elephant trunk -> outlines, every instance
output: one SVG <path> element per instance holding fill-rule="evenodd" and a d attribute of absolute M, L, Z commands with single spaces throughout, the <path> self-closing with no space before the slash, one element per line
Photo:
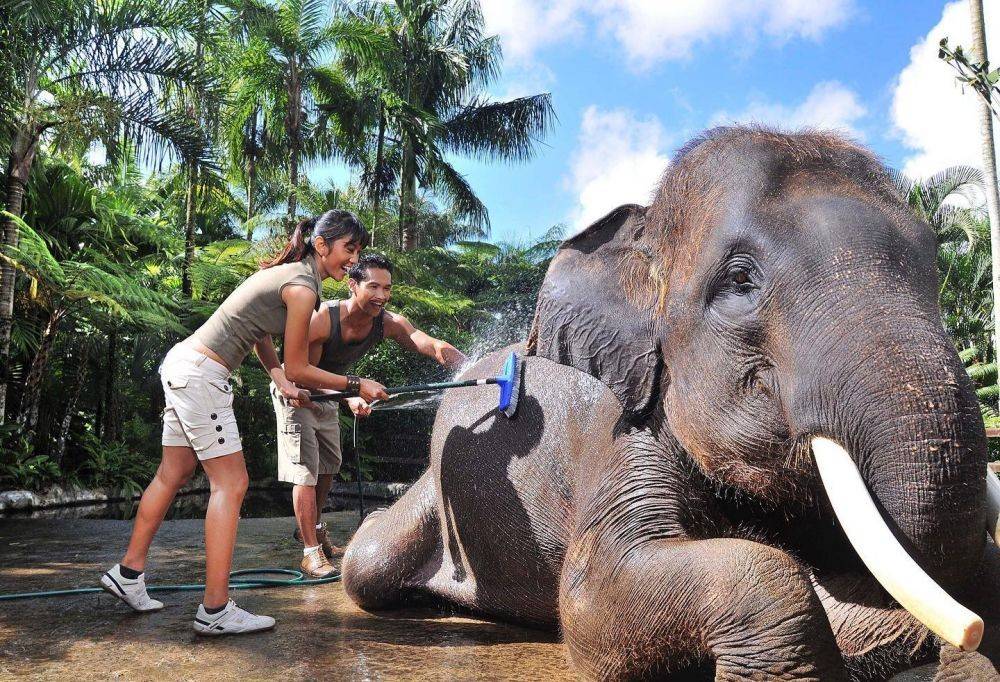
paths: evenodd
<path fill-rule="evenodd" d="M 974 573 L 981 559 L 985 541 L 986 495 L 986 458 L 985 435 L 978 407 L 973 405 L 976 414 L 912 414 L 899 418 L 899 424 L 888 428 L 881 445 L 867 451 L 871 461 L 859 460 L 865 481 L 885 516 L 896 527 L 901 540 L 915 558 L 941 585 L 951 589 L 961 589 Z"/>
<path fill-rule="evenodd" d="M 984 625 L 982 618 L 955 601 L 947 592 L 922 570 L 897 540 L 880 514 L 848 452 L 834 441 L 821 437 L 812 438 L 813 455 L 826 491 L 836 515 L 855 550 L 877 580 L 904 608 L 941 638 L 962 650 L 976 650 L 982 638 Z"/>
<path fill-rule="evenodd" d="M 882 317 L 875 328 L 840 330 L 834 346 L 819 350 L 826 358 L 808 388 L 806 423 L 800 433 L 831 438 L 846 447 L 885 523 L 908 553 L 945 590 L 960 591 L 974 574 L 981 559 L 985 543 L 987 450 L 983 423 L 971 383 L 947 335 L 929 314 L 925 319 Z"/>

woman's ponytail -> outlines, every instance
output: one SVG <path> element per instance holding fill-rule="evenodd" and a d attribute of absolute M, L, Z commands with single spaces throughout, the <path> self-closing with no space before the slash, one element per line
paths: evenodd
<path fill-rule="evenodd" d="M 280 253 L 270 261 L 261 261 L 260 268 L 267 268 L 287 263 L 300 261 L 314 251 L 313 239 L 321 238 L 329 244 L 338 239 L 345 236 L 349 237 L 363 249 L 370 244 L 370 235 L 355 214 L 347 210 L 332 209 L 319 216 L 300 221 L 293 232 L 288 243 Z"/>
<path fill-rule="evenodd" d="M 287 244 L 279 254 L 269 261 L 261 261 L 259 266 L 263 269 L 287 263 L 300 261 L 313 251 L 313 246 L 311 240 L 312 234 L 316 224 L 316 218 L 308 218 L 300 221 L 296 226 Z"/>

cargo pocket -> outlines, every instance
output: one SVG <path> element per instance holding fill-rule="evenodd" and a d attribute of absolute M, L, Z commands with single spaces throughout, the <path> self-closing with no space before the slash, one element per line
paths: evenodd
<path fill-rule="evenodd" d="M 221 409 L 231 408 L 233 403 L 233 395 L 231 386 L 227 381 L 215 380 L 206 380 L 208 386 L 212 408 Z"/>
<path fill-rule="evenodd" d="M 281 439 L 281 448 L 290 462 L 294 464 L 301 464 L 301 425 L 296 423 L 286 423 L 282 425 L 279 436 Z"/>
<path fill-rule="evenodd" d="M 181 389 L 187 387 L 190 377 L 184 376 L 170 376 L 163 378 L 163 382 L 169 389 Z"/>
<path fill-rule="evenodd" d="M 197 397 L 190 396 L 188 391 L 193 390 L 194 386 L 188 388 L 191 377 L 181 374 L 167 374 L 160 377 L 165 397 L 165 410 L 174 408 L 179 405 L 186 406 L 190 404 L 193 398 L 197 402 Z"/>

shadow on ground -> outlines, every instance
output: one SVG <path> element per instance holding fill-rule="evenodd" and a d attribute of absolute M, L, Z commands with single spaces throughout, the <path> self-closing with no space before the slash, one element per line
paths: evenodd
<path fill-rule="evenodd" d="M 134 614 L 114 598 L 101 594 L 0 603 L 0 677 L 23 679 L 222 679 L 451 680 L 572 680 L 560 644 L 548 633 L 461 617 L 433 616 L 426 611 L 399 611 L 377 617 L 357 609 L 338 584 L 235 592 L 237 602 L 250 610 L 273 615 L 279 622 L 274 632 L 241 637 L 206 640 L 195 636 L 189 626 L 200 599 L 199 592 L 174 592 L 155 595 L 168 605 L 163 611 L 146 615 Z M 128 539 L 129 521 L 19 519 L 0 521 L 0 593 L 93 586 L 102 570 L 115 562 Z M 151 584 L 202 582 L 202 522 L 193 519 L 165 522 L 153 548 L 147 579 Z M 291 536 L 294 520 L 287 518 L 242 520 L 234 568 L 296 567 L 302 551 Z M 357 519 L 350 511 L 326 515 L 335 541 L 346 542 Z"/>

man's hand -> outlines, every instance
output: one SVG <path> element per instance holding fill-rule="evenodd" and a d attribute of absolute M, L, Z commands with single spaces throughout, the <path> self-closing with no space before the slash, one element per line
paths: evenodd
<path fill-rule="evenodd" d="M 285 399 L 288 405 L 292 407 L 312 407 L 312 403 L 309 397 L 309 391 L 299 388 L 293 382 L 286 381 L 277 386 L 281 394 Z"/>
<path fill-rule="evenodd" d="M 346 404 L 354 415 L 358 417 L 368 417 L 371 413 L 372 409 L 367 401 L 360 397 L 352 397 L 345 400 Z"/>
<path fill-rule="evenodd" d="M 438 363 L 450 369 L 459 369 L 468 359 L 463 353 L 447 342 L 439 341 L 435 346 L 435 356 Z"/>

